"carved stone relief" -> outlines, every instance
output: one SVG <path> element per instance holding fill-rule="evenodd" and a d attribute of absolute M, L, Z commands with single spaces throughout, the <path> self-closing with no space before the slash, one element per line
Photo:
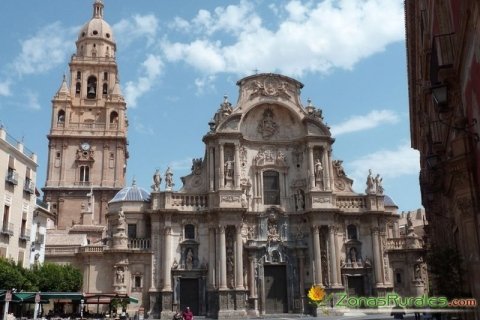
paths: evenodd
<path fill-rule="evenodd" d="M 267 109 L 263 112 L 263 116 L 262 118 L 259 122 L 257 127 L 257 131 L 261 134 L 264 139 L 269 139 L 273 136 L 278 132 L 279 126 L 274 120 L 274 115 L 272 110 L 271 109 Z"/>

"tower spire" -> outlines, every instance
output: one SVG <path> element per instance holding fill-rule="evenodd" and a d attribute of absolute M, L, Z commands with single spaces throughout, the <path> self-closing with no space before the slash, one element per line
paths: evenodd
<path fill-rule="evenodd" d="M 95 0 L 94 4 L 93 5 L 94 8 L 93 13 L 93 18 L 98 18 L 103 19 L 103 11 L 104 5 L 103 0 Z"/>

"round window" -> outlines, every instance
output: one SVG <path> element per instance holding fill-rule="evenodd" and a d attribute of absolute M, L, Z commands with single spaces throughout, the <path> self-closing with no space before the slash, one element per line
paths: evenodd
<path fill-rule="evenodd" d="M 106 33 L 106 37 L 109 38 L 110 38 L 110 34 L 108 33 Z"/>
<path fill-rule="evenodd" d="M 93 35 L 97 35 L 98 33 L 97 29 L 96 31 L 95 29 L 93 32 Z"/>

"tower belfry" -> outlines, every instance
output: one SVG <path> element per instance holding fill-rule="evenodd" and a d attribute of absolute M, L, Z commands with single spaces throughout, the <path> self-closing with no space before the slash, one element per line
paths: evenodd
<path fill-rule="evenodd" d="M 126 104 L 119 85 L 118 68 L 115 57 L 116 45 L 111 26 L 103 19 L 104 11 L 104 4 L 102 0 L 94 0 L 92 17 L 80 30 L 76 43 L 76 53 L 72 55 L 69 65 L 69 73 L 63 80 L 59 89 L 52 99 L 52 112 L 50 133 L 48 134 L 49 148 L 46 184 L 44 188 L 45 200 L 51 203 L 52 211 L 57 214 L 57 223 L 59 230 L 81 225 L 89 225 L 95 230 L 106 224 L 105 217 L 108 201 L 124 186 L 125 180 L 126 162 L 128 157 L 127 144 L 127 127 Z M 94 203 L 90 203 L 91 199 L 95 199 Z"/>

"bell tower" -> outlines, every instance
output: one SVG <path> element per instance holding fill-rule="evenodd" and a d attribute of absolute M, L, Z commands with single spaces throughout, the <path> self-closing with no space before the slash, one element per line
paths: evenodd
<path fill-rule="evenodd" d="M 93 225 L 102 226 L 106 224 L 105 217 L 108 201 L 124 186 L 127 157 L 127 127 L 126 104 L 119 85 L 118 67 L 116 61 L 116 45 L 111 27 L 103 18 L 104 0 L 95 0 L 93 4 L 93 16 L 80 30 L 76 44 L 76 53 L 72 55 L 69 65 L 70 72 L 68 76 L 64 76 L 62 84 L 52 100 L 51 128 L 48 135 L 49 145 L 46 184 L 43 189 L 46 201 L 50 202 L 52 211 L 57 214 L 57 224 L 59 229 L 65 229 L 77 225 Z"/>

